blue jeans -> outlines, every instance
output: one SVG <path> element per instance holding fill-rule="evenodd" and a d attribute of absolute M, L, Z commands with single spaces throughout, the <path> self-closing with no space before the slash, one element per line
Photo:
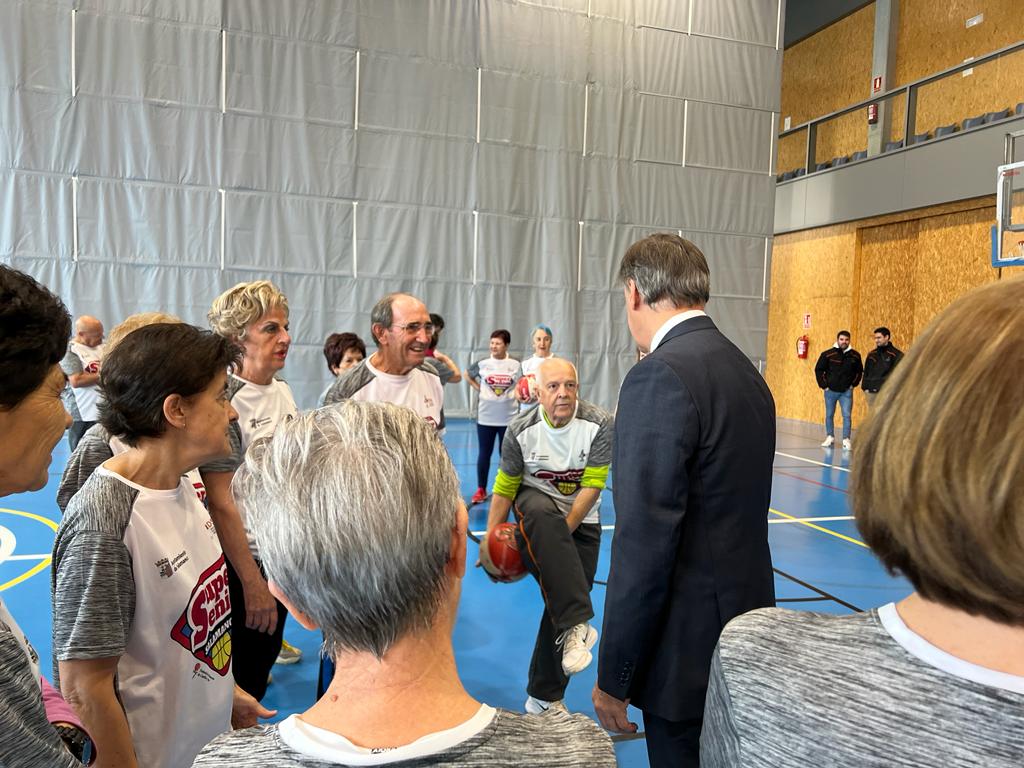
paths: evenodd
<path fill-rule="evenodd" d="M 851 432 L 851 417 L 853 397 L 853 389 L 852 387 L 841 393 L 826 388 L 824 393 L 825 403 L 825 426 L 827 435 L 834 436 L 834 416 L 836 404 L 839 403 L 843 420 L 843 439 L 849 439 Z"/>

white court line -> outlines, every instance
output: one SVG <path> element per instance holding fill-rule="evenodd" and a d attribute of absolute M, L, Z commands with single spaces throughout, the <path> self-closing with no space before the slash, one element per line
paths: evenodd
<path fill-rule="evenodd" d="M 775 451 L 776 455 L 796 460 L 805 462 L 827 468 L 843 471 L 848 473 L 850 472 L 849 468 L 844 467 L 832 464 L 829 464 L 814 460 L 794 455 L 788 454 L 779 451 Z"/>
<path fill-rule="evenodd" d="M 769 524 L 787 524 L 811 522 L 846 521 L 855 519 L 853 516 L 825 516 L 821 517 L 796 518 L 786 519 L 768 519 Z M 487 531 L 482 530 L 478 531 L 471 531 L 470 534 L 478 538 L 484 536 Z M 616 525 L 601 525 L 602 531 L 614 530 Z M 23 559 L 40 558 L 44 556 L 21 556 Z M 17 559 L 15 556 L 9 559 Z"/>
<path fill-rule="evenodd" d="M 37 560 L 35 561 L 46 559 L 51 557 L 50 552 L 45 554 L 29 554 L 11 555 L 5 558 L 0 559 L 0 563 L 10 561 L 26 561 Z"/>

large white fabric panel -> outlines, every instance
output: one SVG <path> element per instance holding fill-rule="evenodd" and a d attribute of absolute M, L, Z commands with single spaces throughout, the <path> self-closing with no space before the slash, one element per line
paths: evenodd
<path fill-rule="evenodd" d="M 680 99 L 649 95 L 637 94 L 633 103 L 637 105 L 636 133 L 633 138 L 633 159 L 646 161 L 679 164 L 683 162 L 684 142 L 684 134 L 686 130 L 685 109 L 684 101 Z"/>
<path fill-rule="evenodd" d="M 687 67 L 687 53 L 694 40 L 684 33 L 652 28 L 639 28 L 636 32 L 632 54 L 633 70 L 627 74 L 635 74 L 635 86 L 640 91 L 678 97 L 682 98 L 693 94 L 692 76 Z"/>
<path fill-rule="evenodd" d="M 359 7 L 358 44 L 361 49 L 396 53 L 408 57 L 420 57 L 459 64 L 474 68 L 478 66 L 479 19 L 476 2 L 451 2 L 447 0 L 361 0 Z"/>
<path fill-rule="evenodd" d="M 481 139 L 529 146 L 583 152 L 585 85 L 528 76 L 522 76 L 500 72 L 484 71 L 482 75 L 481 94 Z"/>
<path fill-rule="evenodd" d="M 578 222 L 581 206 L 580 178 L 582 162 L 580 155 L 572 153 L 523 148 L 493 144 L 480 144 L 479 210 L 530 216 L 567 218 Z"/>
<path fill-rule="evenodd" d="M 590 26 L 587 18 L 581 14 L 557 9 L 515 3 L 508 0 L 480 0 L 481 38 L 481 66 L 486 69 L 513 71 L 582 83 L 586 81 L 590 42 Z"/>
<path fill-rule="evenodd" d="M 473 217 L 471 212 L 362 203 L 358 206 L 356 231 L 358 239 L 358 273 L 382 276 L 411 276 L 416 278 L 449 281 L 471 282 L 473 269 Z"/>
<path fill-rule="evenodd" d="M 705 0 L 694 4 L 692 24 L 694 33 L 712 35 L 733 40 L 755 43 L 774 47 L 777 42 L 777 28 L 779 17 L 779 6 L 782 0 L 744 0 L 740 2 L 725 3 L 712 0 Z"/>
<path fill-rule="evenodd" d="M 733 299 L 713 296 L 705 309 L 716 323 L 719 329 L 751 360 L 764 359 L 767 337 L 768 303 L 743 299 Z"/>
<path fill-rule="evenodd" d="M 71 15 L 70 10 L 37 2 L 26 2 L 22 0 L 0 0 L 0 86 L 4 86 L 70 92 L 70 37 Z"/>
<path fill-rule="evenodd" d="M 222 187 L 238 188 L 352 199 L 355 195 L 356 173 L 356 143 L 354 131 L 341 126 L 312 124 L 229 113 L 223 116 L 224 135 Z"/>
<path fill-rule="evenodd" d="M 70 0 L 79 10 L 95 14 L 120 14 L 146 17 L 217 28 L 221 27 L 222 0 Z"/>
<path fill-rule="evenodd" d="M 490 214 L 479 214 L 478 280 L 489 282 L 552 287 L 575 288 L 578 256 L 578 222 L 561 220 L 513 217 Z"/>
<path fill-rule="evenodd" d="M 597 82 L 590 87 L 588 122 L 588 140 L 587 153 L 588 157 L 595 155 L 614 158 L 623 157 L 630 158 L 635 155 L 635 144 L 638 131 L 638 111 L 637 104 L 642 97 L 635 91 L 612 87 Z"/>
<path fill-rule="evenodd" d="M 220 179 L 221 136 L 221 116 L 218 112 L 139 102 L 112 101 L 83 95 L 74 100 L 72 107 L 67 151 L 72 159 L 72 165 L 80 174 L 119 178 L 158 181 L 174 184 L 217 185 Z M 182 153 L 182 147 L 190 147 L 191 151 Z"/>
<path fill-rule="evenodd" d="M 256 193 L 228 192 L 225 199 L 226 217 L 226 244 L 225 263 L 232 268 L 254 269 L 274 269 L 282 272 L 352 275 L 352 204 L 346 201 Z"/>
<path fill-rule="evenodd" d="M 155 184 L 82 178 L 78 184 L 79 260 L 106 262 L 218 267 L 219 263 L 220 203 L 217 191 Z"/>
<path fill-rule="evenodd" d="M 362 58 L 359 125 L 413 132 L 419 134 L 450 137 L 476 138 L 477 71 L 471 68 L 425 60 L 412 60 L 385 54 L 368 54 Z"/>
<path fill-rule="evenodd" d="M 71 207 L 71 179 L 67 177 L 0 170 L 0 257 L 7 259 L 31 257 L 35 258 L 72 259 L 73 241 Z"/>
<path fill-rule="evenodd" d="M 474 289 L 476 299 L 472 306 L 469 323 L 464 318 L 453 322 L 465 324 L 470 332 L 469 345 L 472 359 L 480 359 L 488 355 L 489 334 L 495 329 L 504 328 L 510 331 L 512 338 L 510 354 L 518 359 L 533 354 L 529 336 L 536 324 L 548 325 L 553 331 L 553 354 L 575 361 L 579 342 L 576 297 L 576 291 L 568 292 L 560 287 L 530 286 L 502 284 L 483 284 Z M 451 316 L 443 312 L 447 323 L 445 335 L 453 324 Z"/>
<path fill-rule="evenodd" d="M 620 89 L 627 83 L 627 73 L 630 78 L 635 77 L 635 68 L 632 63 L 633 58 L 634 42 L 638 33 L 635 27 L 619 19 L 608 18 L 603 16 L 594 16 L 590 21 L 592 40 L 588 57 L 588 70 L 590 80 L 595 83 Z M 630 80 L 630 87 L 635 87 L 635 83 Z"/>
<path fill-rule="evenodd" d="M 131 17 L 97 16 L 81 12 L 77 16 L 77 69 L 78 87 L 81 93 L 108 97 L 151 100 L 183 105 L 219 108 L 221 43 L 219 30 L 185 26 Z"/>
<path fill-rule="evenodd" d="M 76 167 L 68 150 L 69 138 L 66 117 L 70 106 L 69 95 L 26 90 L 16 90 L 0 87 L 0 167 L 71 173 Z"/>
<path fill-rule="evenodd" d="M 350 48 L 255 36 L 239 33 L 229 33 L 227 39 L 227 109 L 264 115 L 326 121 L 352 126 L 354 122 L 356 77 L 356 54 Z"/>
<path fill-rule="evenodd" d="M 590 0 L 528 0 L 531 4 L 539 6 L 563 10 L 573 11 L 584 14 L 588 11 L 588 7 Z"/>
<path fill-rule="evenodd" d="M 781 80 L 782 50 L 700 37 L 691 37 L 686 49 L 685 68 L 686 93 L 680 94 L 695 99 L 773 111 L 780 110 L 780 89 L 774 85 Z"/>
<path fill-rule="evenodd" d="M 706 257 L 710 268 L 712 296 L 742 297 L 761 300 L 764 281 L 765 238 L 701 232 L 690 232 L 683 230 L 682 235 L 699 247 Z"/>
<path fill-rule="evenodd" d="M 631 21 L 638 26 L 647 26 L 684 32 L 688 31 L 690 12 L 691 0 L 636 0 L 626 5 L 632 5 L 633 15 Z M 734 4 L 724 4 L 727 8 L 732 9 Z M 704 0 L 704 2 L 716 2 L 719 0 Z"/>
<path fill-rule="evenodd" d="M 278 37 L 307 41 L 357 47 L 358 0 L 225 0 L 224 26 L 230 30 L 248 31 Z"/>
<path fill-rule="evenodd" d="M 772 113 L 691 101 L 688 106 L 687 119 L 686 164 L 769 173 L 775 125 Z"/>
<path fill-rule="evenodd" d="M 356 196 L 360 200 L 403 203 L 468 210 L 472 210 L 475 198 L 476 158 L 476 144 L 467 140 L 453 140 L 360 130 L 358 138 L 360 165 L 357 178 Z"/>

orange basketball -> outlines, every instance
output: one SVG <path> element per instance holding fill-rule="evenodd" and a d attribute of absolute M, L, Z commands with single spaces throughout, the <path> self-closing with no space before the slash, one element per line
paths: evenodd
<path fill-rule="evenodd" d="M 506 522 L 498 525 L 480 544 L 480 558 L 482 566 L 496 580 L 507 583 L 518 581 L 525 576 L 527 572 L 522 560 L 515 537 L 515 525 Z"/>

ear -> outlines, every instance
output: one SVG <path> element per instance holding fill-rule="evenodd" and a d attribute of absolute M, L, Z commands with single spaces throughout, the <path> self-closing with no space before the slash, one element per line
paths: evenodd
<path fill-rule="evenodd" d="M 318 625 L 309 617 L 305 614 L 297 610 L 289 599 L 281 591 L 279 587 L 273 580 L 268 580 L 268 589 L 273 596 L 283 604 L 291 616 L 303 626 L 306 630 L 314 630 L 319 629 Z"/>
<path fill-rule="evenodd" d="M 464 502 L 460 499 L 457 505 L 455 525 L 451 530 L 450 549 L 448 566 L 452 571 L 452 575 L 459 580 L 465 576 L 468 532 L 468 513 Z"/>
<path fill-rule="evenodd" d="M 166 397 L 163 403 L 163 414 L 165 419 L 173 428 L 184 429 L 187 421 L 186 416 L 188 405 L 184 398 L 178 394 L 171 394 Z"/>
<path fill-rule="evenodd" d="M 381 323 L 374 323 L 371 327 L 371 331 L 375 341 L 380 345 L 383 345 L 385 341 L 385 331 L 387 330 Z"/>
<path fill-rule="evenodd" d="M 628 309 L 635 311 L 639 310 L 643 303 L 643 300 L 635 283 L 631 278 L 626 283 L 624 290 L 626 304 Z"/>

